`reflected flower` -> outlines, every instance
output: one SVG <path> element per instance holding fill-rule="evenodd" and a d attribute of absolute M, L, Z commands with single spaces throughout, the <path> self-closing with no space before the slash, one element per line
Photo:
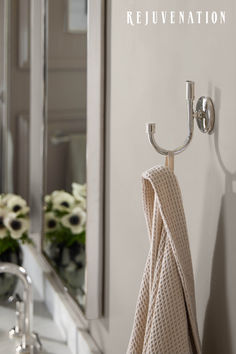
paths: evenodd
<path fill-rule="evenodd" d="M 77 207 L 73 209 L 71 213 L 66 215 L 63 217 L 62 217 L 61 221 L 64 226 L 70 229 L 73 234 L 79 234 L 85 230 L 86 214 L 80 207 Z"/>
<path fill-rule="evenodd" d="M 83 210 L 86 210 L 86 204 L 87 188 L 86 184 L 82 185 L 81 185 L 77 183 L 72 183 L 72 192 L 74 196 L 76 201 Z"/>
<path fill-rule="evenodd" d="M 4 220 L 6 213 L 3 209 L 0 209 L 0 239 L 2 239 L 7 236 L 7 230 L 4 224 Z"/>
<path fill-rule="evenodd" d="M 56 190 L 52 192 L 50 196 L 49 194 L 48 196 L 51 200 L 49 201 L 53 201 L 53 198 L 55 198 L 62 193 L 66 193 L 65 192 L 64 190 Z"/>
<path fill-rule="evenodd" d="M 44 206 L 43 208 L 45 212 L 49 212 L 51 210 L 52 206 L 52 196 L 50 195 L 45 195 L 44 198 Z"/>
<path fill-rule="evenodd" d="M 87 203 L 87 202 L 86 198 L 82 197 L 83 196 L 78 196 L 76 202 L 77 200 L 77 203 L 79 206 L 80 207 L 85 211 L 86 211 Z"/>
<path fill-rule="evenodd" d="M 45 214 L 45 232 L 52 232 L 56 230 L 58 226 L 58 221 L 53 212 L 49 212 Z"/>
<path fill-rule="evenodd" d="M 74 197 L 70 194 L 64 191 L 55 191 L 58 193 L 53 192 L 52 195 L 53 208 L 56 210 L 63 211 L 69 211 L 74 206 L 75 202 L 75 201 Z"/>
<path fill-rule="evenodd" d="M 4 197 L 3 193 L 1 196 L 0 194 L 0 208 L 4 208 L 5 206 Z"/>
<path fill-rule="evenodd" d="M 5 195 L 2 195 L 2 199 L 1 197 L 3 203 L 4 203 L 5 206 L 7 203 L 11 198 L 17 196 L 15 194 L 9 193 Z"/>
<path fill-rule="evenodd" d="M 19 239 L 29 228 L 29 221 L 25 219 L 21 218 L 17 218 L 17 214 L 15 213 L 8 213 L 4 220 L 4 224 L 9 231 L 10 231 L 11 237 L 15 239 Z"/>
<path fill-rule="evenodd" d="M 45 195 L 44 200 L 46 204 L 47 202 L 47 204 L 51 202 L 51 196 L 49 195 Z"/>
<path fill-rule="evenodd" d="M 85 184 L 79 184 L 74 182 L 73 184 L 72 182 L 72 192 L 76 200 L 80 200 L 81 197 L 86 198 L 87 194 L 87 185 Z"/>

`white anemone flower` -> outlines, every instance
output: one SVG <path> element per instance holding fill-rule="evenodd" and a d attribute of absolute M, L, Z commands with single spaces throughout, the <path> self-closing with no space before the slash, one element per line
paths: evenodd
<path fill-rule="evenodd" d="M 6 205 L 9 200 L 13 197 L 15 196 L 15 194 L 9 193 L 7 194 L 2 196 L 2 200 L 5 205 Z"/>
<path fill-rule="evenodd" d="M 1 208 L 5 208 L 6 207 L 8 202 L 11 198 L 15 197 L 15 194 L 9 193 L 7 194 L 2 194 L 1 197 L 0 205 L 1 203 Z"/>
<path fill-rule="evenodd" d="M 49 212 L 45 214 L 45 232 L 52 232 L 56 230 L 58 226 L 58 221 L 53 212 Z"/>
<path fill-rule="evenodd" d="M 5 210 L 1 208 L 0 211 L 0 239 L 2 239 L 7 236 L 7 230 L 4 224 L 4 219 L 6 215 L 6 211 Z"/>
<path fill-rule="evenodd" d="M 0 208 L 4 208 L 5 207 L 4 196 L 5 195 L 0 195 Z"/>
<path fill-rule="evenodd" d="M 24 215 L 28 213 L 29 212 L 29 208 L 27 205 L 26 201 L 21 197 L 16 195 L 13 195 L 7 199 L 6 202 L 7 209 L 11 212 L 15 213 L 16 215 L 20 215 L 20 214 Z"/>
<path fill-rule="evenodd" d="M 17 214 L 15 213 L 8 213 L 4 220 L 4 223 L 6 227 L 9 231 L 12 238 L 17 239 L 19 239 L 29 228 L 29 221 L 25 219 L 21 218 L 17 218 Z"/>
<path fill-rule="evenodd" d="M 76 200 L 77 203 L 79 207 L 81 207 L 85 212 L 86 210 L 86 205 L 87 207 L 86 198 L 82 197 L 83 196 L 78 196 Z"/>
<path fill-rule="evenodd" d="M 48 204 L 53 202 L 53 198 L 54 198 L 63 192 L 65 191 L 62 190 L 56 190 L 51 193 L 52 194 L 46 195 L 44 197 L 44 201 L 47 205 Z"/>
<path fill-rule="evenodd" d="M 74 182 L 73 184 L 72 182 L 72 192 L 76 200 L 80 200 L 80 197 L 82 197 L 86 198 L 87 194 L 87 185 L 85 184 L 79 184 Z"/>
<path fill-rule="evenodd" d="M 82 185 L 81 185 L 77 183 L 72 183 L 72 192 L 74 196 L 76 201 L 80 207 L 84 210 L 86 210 L 86 197 L 87 193 L 86 184 Z"/>
<path fill-rule="evenodd" d="M 85 229 L 86 217 L 86 213 L 79 207 L 77 207 L 73 209 L 71 213 L 66 215 L 63 217 L 62 217 L 61 221 L 64 226 L 70 229 L 73 234 L 78 234 L 84 231 Z"/>
<path fill-rule="evenodd" d="M 50 203 L 51 204 L 52 203 L 52 199 L 51 195 L 45 195 L 44 198 L 44 207 L 43 208 L 45 212 L 48 208 Z"/>
<path fill-rule="evenodd" d="M 75 203 L 75 201 L 74 197 L 70 194 L 64 191 L 61 191 L 57 193 L 53 195 L 52 194 L 53 209 L 61 211 L 68 211 L 72 209 Z"/>
<path fill-rule="evenodd" d="M 51 202 L 51 198 L 52 199 L 50 195 L 45 195 L 44 200 L 46 204 L 47 202 L 47 204 Z"/>
<path fill-rule="evenodd" d="M 52 192 L 50 196 L 51 196 L 51 200 L 63 192 L 66 192 L 63 190 L 56 190 Z"/>
<path fill-rule="evenodd" d="M 4 226 L 4 228 L 0 228 L 0 239 L 2 239 L 6 237 L 7 235 L 7 230 Z"/>

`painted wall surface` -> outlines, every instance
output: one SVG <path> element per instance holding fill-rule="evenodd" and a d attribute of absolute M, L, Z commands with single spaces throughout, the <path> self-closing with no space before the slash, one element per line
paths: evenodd
<path fill-rule="evenodd" d="M 200 1 L 186 0 L 173 1 L 155 0 L 114 0 L 109 2 L 107 18 L 108 24 L 108 69 L 107 150 L 106 215 L 106 275 L 105 302 L 106 314 L 105 319 L 91 322 L 91 332 L 103 351 L 110 354 L 125 353 L 131 329 L 137 297 L 148 248 L 148 238 L 142 209 L 141 188 L 141 173 L 156 164 L 163 164 L 163 157 L 157 154 L 149 144 L 145 132 L 145 122 L 156 122 L 158 139 L 161 146 L 172 148 L 182 143 L 187 135 L 187 121 L 185 95 L 185 80 L 193 80 L 196 84 L 196 98 L 203 95 L 210 95 L 215 103 L 216 117 L 215 133 L 209 136 L 200 133 L 196 126 L 194 138 L 188 149 L 175 159 L 175 171 L 182 191 L 187 221 L 195 278 L 198 321 L 204 353 L 236 353 L 236 277 L 235 273 L 236 261 L 236 115 L 235 83 L 236 79 L 236 45 L 235 41 L 236 13 L 236 4 L 234 0 L 223 1 L 215 0 Z M 181 10 L 188 11 L 207 10 L 226 11 L 226 25 L 215 24 L 171 25 L 138 25 L 131 27 L 126 24 L 126 10 Z"/>

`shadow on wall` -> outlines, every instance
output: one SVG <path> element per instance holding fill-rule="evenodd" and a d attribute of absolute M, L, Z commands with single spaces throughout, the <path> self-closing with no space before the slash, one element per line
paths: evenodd
<path fill-rule="evenodd" d="M 236 217 L 235 213 L 236 207 L 236 195 L 233 191 L 233 182 L 236 181 L 236 172 L 232 173 L 227 170 L 223 162 L 219 150 L 218 131 L 218 119 L 216 123 L 214 141 L 215 139 L 215 148 L 219 163 L 225 174 L 225 193 L 222 198 L 218 224 L 216 242 L 213 257 L 211 280 L 210 293 L 205 316 L 203 336 L 202 347 L 202 354 L 233 354 L 232 341 L 232 329 L 230 328 L 227 287 L 227 255 L 226 251 L 228 243 L 232 249 L 236 231 Z M 220 90 L 215 87 L 215 96 L 214 98 L 216 114 L 216 118 L 219 117 L 220 103 Z"/>
<path fill-rule="evenodd" d="M 236 210 L 236 194 L 229 195 L 225 194 L 222 199 L 221 208 L 219 219 L 217 235 L 213 259 L 211 279 L 210 297 L 209 298 L 205 317 L 203 337 L 202 348 L 202 354 L 223 354 L 231 354 L 232 350 L 230 330 L 229 319 L 229 313 L 227 303 L 227 294 L 226 271 L 226 258 L 225 235 L 226 235 L 225 224 L 226 217 L 225 212 L 228 208 L 225 206 L 231 199 L 233 210 Z M 234 215 L 234 225 L 236 230 L 236 220 Z"/>

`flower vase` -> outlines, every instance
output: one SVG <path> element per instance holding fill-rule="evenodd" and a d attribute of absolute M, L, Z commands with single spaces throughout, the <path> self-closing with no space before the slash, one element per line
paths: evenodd
<path fill-rule="evenodd" d="M 80 302 L 78 299 L 83 298 L 84 292 L 85 263 L 85 245 L 79 243 L 75 243 L 71 246 L 67 246 L 63 243 L 52 243 L 49 247 L 49 252 L 50 258 L 54 265 L 57 271 L 70 291 L 77 299 Z"/>

